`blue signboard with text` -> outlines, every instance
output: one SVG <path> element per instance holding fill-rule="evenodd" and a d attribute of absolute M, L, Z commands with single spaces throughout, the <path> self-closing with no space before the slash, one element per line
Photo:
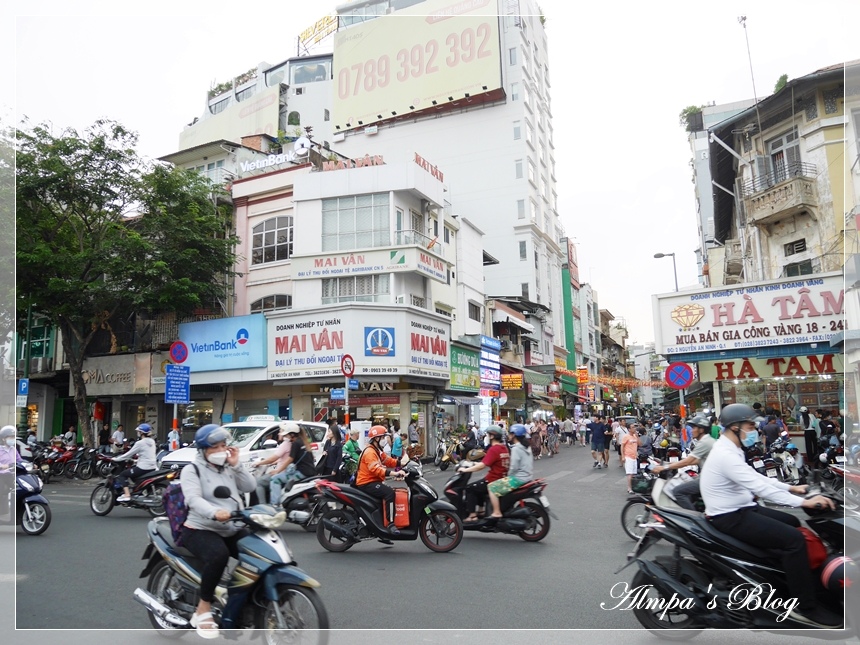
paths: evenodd
<path fill-rule="evenodd" d="M 165 403 L 170 404 L 187 404 L 191 402 L 190 393 L 190 369 L 186 366 L 168 364 L 165 367 L 166 372 L 165 389 Z"/>
<path fill-rule="evenodd" d="M 250 315 L 179 324 L 179 339 L 187 349 L 187 359 L 181 363 L 191 368 L 195 372 L 216 371 L 260 367 L 265 367 L 267 362 L 266 347 L 266 317 L 260 313 Z"/>

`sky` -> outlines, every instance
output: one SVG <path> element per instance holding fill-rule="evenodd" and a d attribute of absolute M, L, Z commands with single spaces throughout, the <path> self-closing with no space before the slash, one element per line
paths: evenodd
<path fill-rule="evenodd" d="M 674 290 L 671 258 L 653 259 L 655 253 L 675 253 L 680 289 L 696 285 L 697 228 L 689 145 L 677 115 L 687 105 L 752 99 L 751 57 L 757 97 L 769 95 L 782 73 L 793 79 L 829 65 L 860 58 L 855 32 L 860 22 L 860 2 L 838 0 L 815 4 L 791 0 L 743 2 L 572 3 L 568 0 L 541 0 L 547 31 L 560 218 L 567 234 L 578 243 L 580 279 L 597 289 L 598 304 L 628 325 L 628 343 L 653 341 L 651 295 Z M 204 112 L 208 87 L 242 73 L 262 61 L 274 64 L 296 54 L 296 36 L 341 3 L 326 0 L 246 3 L 176 2 L 119 3 L 102 1 L 54 2 L 31 0 L 15 19 L 3 21 L 0 54 L 8 81 L 0 89 L 0 120 L 10 113 L 37 123 L 50 121 L 57 131 L 69 126 L 81 130 L 100 118 L 113 118 L 139 133 L 139 152 L 152 159 L 175 151 L 182 127 Z M 745 14 L 750 57 L 743 28 L 737 20 Z"/>

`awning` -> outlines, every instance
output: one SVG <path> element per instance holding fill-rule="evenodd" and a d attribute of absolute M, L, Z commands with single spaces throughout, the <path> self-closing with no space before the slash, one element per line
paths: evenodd
<path fill-rule="evenodd" d="M 478 405 L 482 403 L 481 399 L 477 397 L 472 397 L 459 395 L 443 394 L 442 397 L 444 399 L 448 399 L 457 405 Z"/>
<path fill-rule="evenodd" d="M 499 323 L 510 323 L 530 333 L 534 333 L 534 327 L 528 323 L 515 317 L 504 311 L 497 309 L 493 310 L 492 321 Z"/>
<path fill-rule="evenodd" d="M 544 374 L 526 369 L 522 369 L 525 383 L 536 385 L 540 385 L 547 386 L 552 383 L 554 376 L 551 374 Z"/>

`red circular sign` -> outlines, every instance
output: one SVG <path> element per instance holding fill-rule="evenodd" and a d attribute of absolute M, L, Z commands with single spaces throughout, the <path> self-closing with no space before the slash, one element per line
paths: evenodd
<path fill-rule="evenodd" d="M 183 363 L 188 358 L 189 354 L 188 349 L 185 343 L 181 341 L 176 341 L 170 346 L 169 354 L 172 360 L 176 363 Z"/>
<path fill-rule="evenodd" d="M 690 386 L 694 379 L 693 368 L 685 362 L 672 362 L 667 368 L 665 372 L 665 380 L 668 386 L 678 390 L 684 389 Z"/>
<path fill-rule="evenodd" d="M 342 372 L 346 377 L 350 378 L 354 375 L 355 365 L 353 358 L 348 354 L 344 354 L 341 360 L 341 368 Z"/>

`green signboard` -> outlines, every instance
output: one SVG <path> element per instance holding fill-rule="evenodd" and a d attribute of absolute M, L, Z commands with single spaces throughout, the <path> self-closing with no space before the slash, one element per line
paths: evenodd
<path fill-rule="evenodd" d="M 450 390 L 464 390 L 474 392 L 480 390 L 479 352 L 461 348 L 451 345 L 450 366 Z"/>

